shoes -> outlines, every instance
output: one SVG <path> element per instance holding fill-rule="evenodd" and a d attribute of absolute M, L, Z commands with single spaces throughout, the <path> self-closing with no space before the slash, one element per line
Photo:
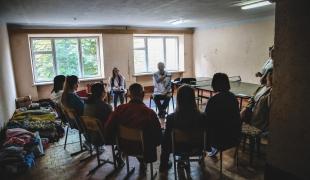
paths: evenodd
<path fill-rule="evenodd" d="M 208 154 L 207 155 L 212 158 L 215 158 L 218 152 L 219 151 L 215 148 L 211 147 L 211 151 L 206 153 Z"/>

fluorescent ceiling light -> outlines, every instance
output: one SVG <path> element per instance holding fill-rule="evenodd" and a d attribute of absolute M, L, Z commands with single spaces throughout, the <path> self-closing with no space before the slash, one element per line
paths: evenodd
<path fill-rule="evenodd" d="M 186 21 L 183 19 L 175 19 L 177 20 L 172 20 L 167 23 L 169 23 L 173 25 L 176 25 L 184 23 Z"/>
<path fill-rule="evenodd" d="M 247 5 L 241 7 L 241 9 L 245 10 L 250 9 L 256 8 L 269 5 L 273 4 L 268 1 L 261 1 L 263 2 L 259 2 Z"/>

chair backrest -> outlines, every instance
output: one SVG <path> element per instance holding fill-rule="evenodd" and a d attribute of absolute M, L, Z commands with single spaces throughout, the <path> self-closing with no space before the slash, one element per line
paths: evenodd
<path fill-rule="evenodd" d="M 197 79 L 195 78 L 181 78 L 181 79 L 180 83 L 183 84 L 188 84 L 193 85 L 191 84 L 196 84 Z"/>
<path fill-rule="evenodd" d="M 64 114 L 69 123 L 70 127 L 76 129 L 80 131 L 81 133 L 85 131 L 85 130 L 81 122 L 80 117 L 79 118 L 75 110 L 71 108 L 65 107 L 64 108 Z"/>
<path fill-rule="evenodd" d="M 188 131 L 177 129 L 172 129 L 171 135 L 172 139 L 172 152 L 178 154 L 196 155 L 201 154 L 205 150 L 206 146 L 206 132 L 203 130 L 192 130 Z"/>
<path fill-rule="evenodd" d="M 241 77 L 239 76 L 231 76 L 230 78 L 229 76 L 229 81 L 234 82 L 241 82 Z"/>
<path fill-rule="evenodd" d="M 119 125 L 117 139 L 116 141 L 121 151 L 127 155 L 130 156 L 142 157 L 144 154 L 144 140 L 143 131 L 138 129 L 129 128 L 122 125 Z"/>
<path fill-rule="evenodd" d="M 102 126 L 99 120 L 96 118 L 88 116 L 81 116 L 80 118 L 83 125 L 85 129 L 85 131 L 90 140 L 90 142 L 94 145 L 103 145 L 104 143 L 104 135 Z"/>
<path fill-rule="evenodd" d="M 58 115 L 58 116 L 64 124 L 68 122 L 68 121 L 65 115 L 63 108 L 61 104 L 55 103 L 55 109 Z"/>

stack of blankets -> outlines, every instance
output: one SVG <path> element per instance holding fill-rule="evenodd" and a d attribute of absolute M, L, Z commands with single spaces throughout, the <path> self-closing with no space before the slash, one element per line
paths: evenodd
<path fill-rule="evenodd" d="M 21 108 L 17 109 L 12 118 L 7 125 L 7 129 L 14 128 L 22 128 L 32 132 L 34 132 L 38 131 L 41 137 L 50 139 L 49 140 L 49 142 L 54 142 L 59 140 L 59 138 L 63 136 L 64 132 L 64 130 L 61 125 L 61 122 L 56 120 L 57 118 L 57 114 L 53 108 L 51 107 L 44 107 L 38 106 L 38 107 L 34 109 L 26 108 Z"/>
<path fill-rule="evenodd" d="M 5 141 L 0 149 L 0 169 L 2 172 L 15 173 L 21 173 L 35 165 L 35 158 L 44 155 L 44 152 L 39 133 L 33 133 L 21 128 L 15 128 L 11 129 L 7 129 L 5 135 Z"/>

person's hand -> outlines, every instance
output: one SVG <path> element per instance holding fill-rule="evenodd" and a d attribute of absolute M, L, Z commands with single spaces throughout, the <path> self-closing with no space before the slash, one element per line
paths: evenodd
<path fill-rule="evenodd" d="M 258 72 L 254 75 L 257 77 L 262 77 L 262 76 L 261 72 Z"/>
<path fill-rule="evenodd" d="M 166 75 L 161 75 L 160 77 L 160 81 L 163 81 L 166 77 Z"/>

